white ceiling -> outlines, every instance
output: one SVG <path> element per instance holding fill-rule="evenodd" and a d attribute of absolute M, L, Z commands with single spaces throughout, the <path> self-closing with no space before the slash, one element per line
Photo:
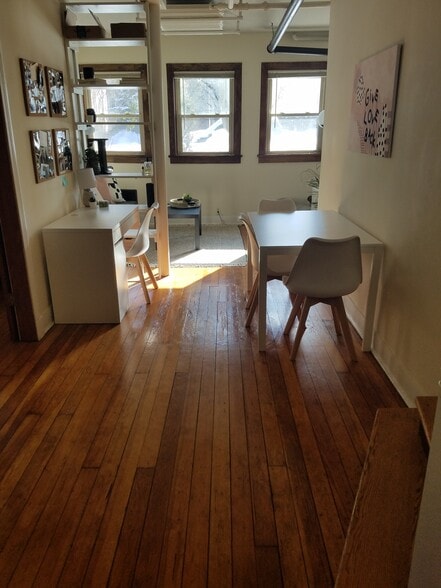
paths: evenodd
<path fill-rule="evenodd" d="M 204 24 L 208 24 L 212 21 L 219 25 L 224 33 L 231 32 L 266 32 L 270 33 L 277 28 L 290 2 L 278 0 L 255 0 L 235 2 L 231 0 L 214 0 L 211 4 L 201 5 L 186 5 L 176 6 L 169 4 L 165 8 L 162 4 L 161 14 L 163 30 L 171 28 L 170 19 L 175 27 L 175 31 L 179 31 L 179 24 L 176 20 L 180 21 L 181 26 L 188 20 L 195 24 L 195 30 L 204 29 Z M 288 30 L 319 31 L 326 31 L 329 27 L 330 0 L 305 0 L 295 16 Z"/>
<path fill-rule="evenodd" d="M 160 0 L 161 14 L 161 24 L 164 34 L 234 34 L 252 32 L 267 32 L 270 36 L 277 28 L 290 3 L 278 0 L 254 0 L 248 1 L 226 0 L 169 0 Z M 141 22 L 144 17 L 141 1 L 139 7 L 134 3 L 130 6 L 107 0 L 104 7 L 98 2 L 86 6 L 83 0 L 69 0 L 63 4 L 69 5 L 69 13 L 68 24 L 90 26 L 97 25 L 97 20 L 106 30 L 110 30 L 110 22 Z M 319 40 L 325 38 L 329 26 L 330 0 L 304 0 L 288 28 L 289 33 L 297 33 L 298 40 Z M 291 35 L 293 42 L 297 40 Z M 113 2 L 114 6 L 109 7 Z"/>

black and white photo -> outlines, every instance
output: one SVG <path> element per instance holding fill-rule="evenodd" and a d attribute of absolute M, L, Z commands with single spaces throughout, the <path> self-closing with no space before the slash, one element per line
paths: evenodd
<path fill-rule="evenodd" d="M 39 183 L 54 178 L 56 175 L 56 169 L 53 144 L 52 132 L 49 130 L 38 130 L 34 131 L 30 131 L 30 137 L 34 168 L 36 182 Z"/>
<path fill-rule="evenodd" d="M 48 116 L 48 110 L 46 84 L 43 65 L 37 62 L 20 58 L 20 63 L 22 78 L 23 90 L 27 116 Z"/>
<path fill-rule="evenodd" d="M 59 176 L 69 171 L 72 171 L 72 155 L 69 137 L 69 133 L 68 129 L 54 129 L 53 132 L 54 146 L 54 150 L 56 158 L 56 167 Z"/>
<path fill-rule="evenodd" d="M 50 114 L 54 117 L 65 117 L 67 113 L 64 84 L 64 79 L 63 72 L 53 68 L 46 67 L 46 73 L 49 101 Z"/>

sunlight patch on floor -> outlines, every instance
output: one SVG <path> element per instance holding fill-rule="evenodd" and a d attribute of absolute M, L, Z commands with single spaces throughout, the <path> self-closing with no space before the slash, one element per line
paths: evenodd
<path fill-rule="evenodd" d="M 201 267 L 175 268 L 171 267 L 169 276 L 165 276 L 158 280 L 158 289 L 167 289 L 171 288 L 175 289 L 180 288 L 185 288 L 193 284 L 207 276 L 219 271 L 220 267 L 213 266 L 211 267 Z M 154 290 L 152 290 L 153 294 L 154 297 Z"/>
<path fill-rule="evenodd" d="M 236 262 L 244 256 L 245 252 L 243 249 L 200 249 L 181 256 L 173 261 L 172 264 L 180 266 L 183 265 L 187 266 L 210 265 L 228 265 Z"/>
<path fill-rule="evenodd" d="M 193 267 L 189 266 L 180 268 L 170 267 L 170 275 L 161 277 L 155 268 L 153 271 L 157 281 L 158 289 L 185 288 L 193 284 L 204 277 L 205 277 L 218 271 L 221 266 L 199 267 Z M 132 288 L 140 287 L 138 275 L 132 273 L 129 277 L 128 283 L 129 287 L 129 292 Z M 155 290 L 146 273 L 145 275 L 146 281 L 150 296 L 154 297 Z M 142 296 L 142 290 L 139 288 L 139 293 L 140 291 Z M 135 295 L 136 290 L 134 290 L 133 295 Z"/>

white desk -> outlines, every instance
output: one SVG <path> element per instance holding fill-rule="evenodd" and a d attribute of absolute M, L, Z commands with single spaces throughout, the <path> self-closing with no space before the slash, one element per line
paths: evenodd
<path fill-rule="evenodd" d="M 266 344 L 267 279 L 267 259 L 269 255 L 299 252 L 304 242 L 311 237 L 318 237 L 328 239 L 339 239 L 356 235 L 360 237 L 362 253 L 372 253 L 372 260 L 365 318 L 362 348 L 365 352 L 371 349 L 379 281 L 383 255 L 383 244 L 378 240 L 340 214 L 334 211 L 310 210 L 291 213 L 284 213 L 258 214 L 254 212 L 248 213 L 256 238 L 259 249 L 258 321 L 258 328 L 259 350 L 265 350 Z"/>
<path fill-rule="evenodd" d="M 76 210 L 43 228 L 43 238 L 51 292 L 55 323 L 119 323 L 127 311 L 128 305 L 128 288 L 125 249 L 123 243 L 123 233 L 139 222 L 138 205 L 116 204 L 108 207 L 95 209 L 83 208 Z"/>

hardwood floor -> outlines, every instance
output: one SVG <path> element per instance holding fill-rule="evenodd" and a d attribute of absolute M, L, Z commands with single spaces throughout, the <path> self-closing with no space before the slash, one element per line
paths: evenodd
<path fill-rule="evenodd" d="M 152 304 L 146 308 L 139 285 L 131 290 L 131 308 L 121 325 L 55 326 L 39 344 L 3 342 L 0 360 L 0 582 L 2 586 L 71 587 L 82 586 L 205 587 L 329 587 L 333 585 L 376 409 L 405 405 L 370 354 L 360 352 L 360 340 L 354 336 L 359 362 L 348 364 L 346 348 L 335 336 L 327 308 L 313 309 L 295 364 L 289 361 L 288 348 L 282 333 L 289 308 L 288 294 L 279 282 L 270 282 L 268 302 L 269 328 L 267 353 L 258 353 L 255 320 L 250 330 L 245 329 L 244 287 L 245 267 L 176 269 L 151 292 Z"/>

